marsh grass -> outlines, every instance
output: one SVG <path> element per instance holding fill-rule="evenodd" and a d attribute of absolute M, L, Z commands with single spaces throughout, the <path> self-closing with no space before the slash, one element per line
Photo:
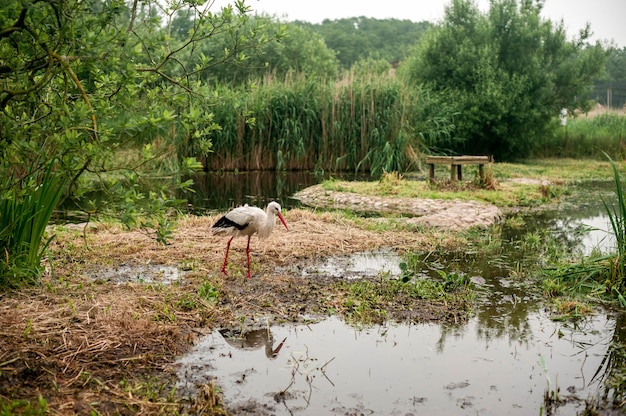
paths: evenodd
<path fill-rule="evenodd" d="M 584 181 L 610 181 L 612 176 L 612 167 L 608 161 L 563 159 L 537 159 L 516 163 L 492 163 L 487 170 L 489 180 L 482 184 L 477 183 L 470 170 L 466 180 L 453 184 L 446 179 L 438 180 L 433 185 L 426 181 L 424 175 L 402 175 L 396 172 L 385 172 L 379 181 L 360 182 L 331 179 L 324 181 L 321 186 L 327 191 L 348 192 L 366 195 L 379 196 L 469 201 L 474 200 L 482 201 L 501 207 L 537 207 L 556 200 L 570 192 L 567 186 Z M 441 174 L 449 175 L 448 169 Z"/>
<path fill-rule="evenodd" d="M 606 113 L 591 117 L 577 117 L 568 119 L 566 126 L 556 127 L 554 135 L 545 139 L 538 150 L 538 154 L 544 157 L 593 158 L 600 160 L 605 160 L 605 153 L 618 160 L 626 156 L 626 115 Z"/>
<path fill-rule="evenodd" d="M 576 159 L 565 157 L 545 158 L 540 158 L 523 160 L 516 163 L 499 163 L 497 162 L 492 164 L 493 174 L 498 180 L 525 179 L 534 179 L 540 181 L 546 181 L 556 184 L 572 183 L 573 182 L 595 180 L 611 180 L 612 172 L 611 164 L 606 159 L 602 160 L 598 160 L 590 158 L 580 159 Z"/>
<path fill-rule="evenodd" d="M 615 163 L 609 158 L 613 170 L 614 188 L 616 198 L 615 205 L 603 199 L 603 203 L 610 220 L 612 231 L 616 241 L 616 246 L 618 251 L 617 257 L 614 261 L 612 277 L 610 282 L 611 288 L 616 287 L 619 291 L 623 291 L 626 287 L 626 200 L 621 175 Z"/>
<path fill-rule="evenodd" d="M 542 191 L 540 183 L 507 182 L 498 184 L 497 191 L 476 186 L 473 182 L 466 182 L 457 184 L 443 183 L 432 184 L 423 180 L 413 180 L 405 178 L 390 180 L 384 178 L 377 182 L 352 182 L 336 180 L 327 180 L 322 183 L 322 188 L 328 191 L 347 192 L 366 195 L 411 198 L 470 201 L 482 201 L 503 207 L 514 206 L 535 206 L 544 202 L 548 199 Z"/>
<path fill-rule="evenodd" d="M 473 288 L 468 278 L 462 274 L 441 272 L 439 278 L 431 279 L 419 279 L 404 265 L 402 279 L 393 279 L 383 274 L 374 280 L 362 279 L 351 281 L 342 281 L 335 285 L 340 300 L 336 302 L 334 312 L 342 314 L 350 322 L 360 324 L 368 324 L 383 323 L 392 315 L 398 317 L 398 308 L 407 308 L 402 314 L 408 318 L 411 314 L 411 307 L 419 302 L 423 302 L 424 307 L 432 308 L 436 305 L 445 306 L 454 317 L 455 322 L 464 322 L 468 317 L 469 306 L 474 296 Z"/>
<path fill-rule="evenodd" d="M 362 79 L 347 78 L 337 82 L 316 80 L 293 75 L 283 79 L 267 78 L 237 90 L 224 86 L 217 87 L 217 99 L 211 106 L 212 120 L 221 127 L 211 133 L 212 151 L 205 159 L 207 170 L 280 170 L 355 171 L 368 172 L 377 177 L 385 171 L 405 171 L 416 168 L 422 146 L 421 137 L 439 138 L 448 135 L 453 123 L 441 114 L 433 124 L 429 106 L 434 99 L 414 88 L 406 88 L 397 77 L 384 75 Z M 196 158 L 201 152 L 194 141 L 181 142 L 182 154 Z"/>
<path fill-rule="evenodd" d="M 391 278 L 383 273 L 376 279 L 371 280 L 365 279 L 350 281 L 343 281 L 336 284 L 337 290 L 340 294 L 340 301 L 336 303 L 339 312 L 346 316 L 348 321 L 363 324 L 381 323 L 385 321 L 394 309 L 406 307 L 406 314 L 410 314 L 411 305 L 418 301 L 431 305 L 436 304 L 447 305 L 452 313 L 457 315 L 456 322 L 464 321 L 468 316 L 469 306 L 474 297 L 473 285 L 469 277 L 463 273 L 438 270 L 436 276 L 427 279 L 421 278 L 417 259 L 422 257 L 416 254 L 407 253 L 408 260 L 400 264 L 402 274 L 400 278 Z M 395 311 L 394 316 L 399 312 Z"/>

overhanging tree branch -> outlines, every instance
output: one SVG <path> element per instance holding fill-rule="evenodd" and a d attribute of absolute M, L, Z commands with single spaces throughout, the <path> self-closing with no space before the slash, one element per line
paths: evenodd
<path fill-rule="evenodd" d="M 77 88 L 81 94 L 83 100 L 89 109 L 91 114 L 90 117 L 92 122 L 94 141 L 99 142 L 98 133 L 97 121 L 95 112 L 88 95 L 79 79 L 74 72 L 71 66 L 70 66 L 68 58 L 65 56 L 60 56 L 56 51 L 50 51 L 50 55 L 59 62 L 60 62 L 72 79 Z"/>

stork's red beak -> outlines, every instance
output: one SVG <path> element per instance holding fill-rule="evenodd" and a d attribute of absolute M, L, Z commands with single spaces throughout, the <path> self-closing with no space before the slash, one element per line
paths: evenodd
<path fill-rule="evenodd" d="M 278 216 L 280 220 L 283 224 L 288 231 L 289 229 L 286 222 L 284 218 L 280 212 L 278 212 Z"/>

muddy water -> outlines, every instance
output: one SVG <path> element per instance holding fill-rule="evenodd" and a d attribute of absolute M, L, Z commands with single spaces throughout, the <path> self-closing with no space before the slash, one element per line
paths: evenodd
<path fill-rule="evenodd" d="M 317 275 L 324 275 L 339 278 L 352 279 L 366 277 L 373 277 L 382 274 L 392 277 L 396 277 L 400 276 L 402 272 L 400 266 L 402 259 L 396 253 L 389 249 L 380 249 L 382 250 L 357 253 L 350 256 L 344 256 L 332 257 L 321 263 L 305 266 L 300 269 L 302 276 L 312 278 Z"/>
<path fill-rule="evenodd" d="M 601 379 L 606 369 L 603 363 L 610 343 L 621 330 L 615 330 L 615 319 L 600 311 L 588 319 L 574 323 L 553 321 L 538 291 L 513 277 L 520 260 L 516 253 L 516 242 L 527 232 L 546 230 L 565 243 L 573 253 L 587 254 L 594 250 L 609 251 L 614 245 L 607 232 L 609 225 L 600 201 L 587 195 L 585 201 L 561 207 L 556 211 L 526 218 L 525 230 L 504 230 L 505 251 L 500 258 L 482 259 L 428 258 L 423 260 L 421 276 L 427 276 L 439 269 L 469 274 L 477 287 L 479 299 L 474 316 L 467 324 L 454 326 L 433 324 L 413 325 L 390 323 L 380 326 L 355 328 L 334 317 L 305 325 L 268 325 L 262 320 L 255 321 L 255 329 L 237 333 L 216 331 L 201 340 L 190 354 L 180 358 L 178 370 L 180 390 L 193 395 L 197 386 L 214 379 L 221 388 L 228 408 L 235 415 L 509 415 L 549 414 L 544 402 L 545 393 L 556 392 L 567 401 L 552 414 L 574 415 L 583 410 L 585 399 L 601 395 Z M 300 269 L 304 278 L 314 278 L 318 274 L 349 278 L 382 274 L 391 278 L 400 275 L 399 263 L 403 260 L 392 251 L 356 253 L 348 258 L 332 258 L 324 263 Z"/>
<path fill-rule="evenodd" d="M 191 354 L 183 357 L 180 372 L 185 388 L 215 378 L 223 388 L 226 400 L 235 414 L 246 414 L 245 409 L 256 409 L 250 414 L 309 415 L 379 414 L 384 415 L 426 414 L 430 415 L 467 414 L 520 415 L 539 414 L 545 390 L 560 388 L 562 396 L 575 395 L 585 398 L 599 386 L 593 377 L 606 351 L 606 334 L 612 332 L 612 322 L 601 314 L 577 326 L 553 322 L 539 310 L 527 315 L 523 321 L 505 330 L 500 324 L 512 325 L 510 317 L 503 316 L 491 329 L 478 319 L 456 328 L 436 325 L 389 325 L 356 329 L 335 318 L 304 326 L 272 326 L 270 341 L 265 337 L 255 346 L 243 347 L 229 344 L 218 331 L 204 339 Z M 574 402 L 560 409 L 560 414 L 575 414 L 579 403 Z M 267 353 L 284 338 L 284 344 L 276 356 Z"/>

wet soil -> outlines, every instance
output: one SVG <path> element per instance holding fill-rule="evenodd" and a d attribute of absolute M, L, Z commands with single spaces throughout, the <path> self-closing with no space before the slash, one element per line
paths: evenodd
<path fill-rule="evenodd" d="M 227 277 L 219 273 L 227 239 L 211 237 L 208 231 L 217 217 L 188 217 L 180 220 L 170 244 L 163 246 L 144 233 L 102 224 L 92 224 L 85 228 L 58 227 L 52 231 L 58 235 L 50 248 L 50 261 L 41 286 L 0 293 L 0 403 L 11 403 L 13 413 L 32 413 L 41 396 L 51 414 L 171 414 L 177 412 L 195 414 L 226 414 L 212 385 L 207 385 L 197 397 L 182 398 L 175 391 L 175 359 L 191 348 L 200 336 L 219 328 L 239 330 L 275 322 L 303 322 L 333 314 L 345 317 L 349 312 L 345 299 L 350 293 L 343 279 L 318 270 L 313 277 L 303 276 L 302 270 L 316 262 L 352 253 L 383 249 L 398 252 L 455 248 L 463 239 L 458 234 L 440 230 L 395 226 L 393 221 L 380 229 L 380 220 L 348 219 L 340 215 L 296 209 L 284 212 L 291 231 L 277 228 L 268 240 L 252 239 L 252 279 L 245 279 L 245 239 L 235 240 L 232 245 Z M 432 302 L 399 293 L 393 302 L 373 306 L 385 310 L 385 319 L 407 322 L 464 322 L 470 306 L 462 302 Z M 374 287 L 384 292 L 386 279 L 375 276 L 366 277 Z"/>
<path fill-rule="evenodd" d="M 502 218 L 502 213 L 498 207 L 488 204 L 475 201 L 447 200 L 398 197 L 389 198 L 344 192 L 325 190 L 322 185 L 314 185 L 297 193 L 294 197 L 306 205 L 318 208 L 331 208 L 348 209 L 358 212 L 383 213 L 407 216 L 404 220 L 415 225 L 420 225 L 442 229 L 459 230 L 465 230 L 473 227 L 484 228 L 494 225 Z"/>

